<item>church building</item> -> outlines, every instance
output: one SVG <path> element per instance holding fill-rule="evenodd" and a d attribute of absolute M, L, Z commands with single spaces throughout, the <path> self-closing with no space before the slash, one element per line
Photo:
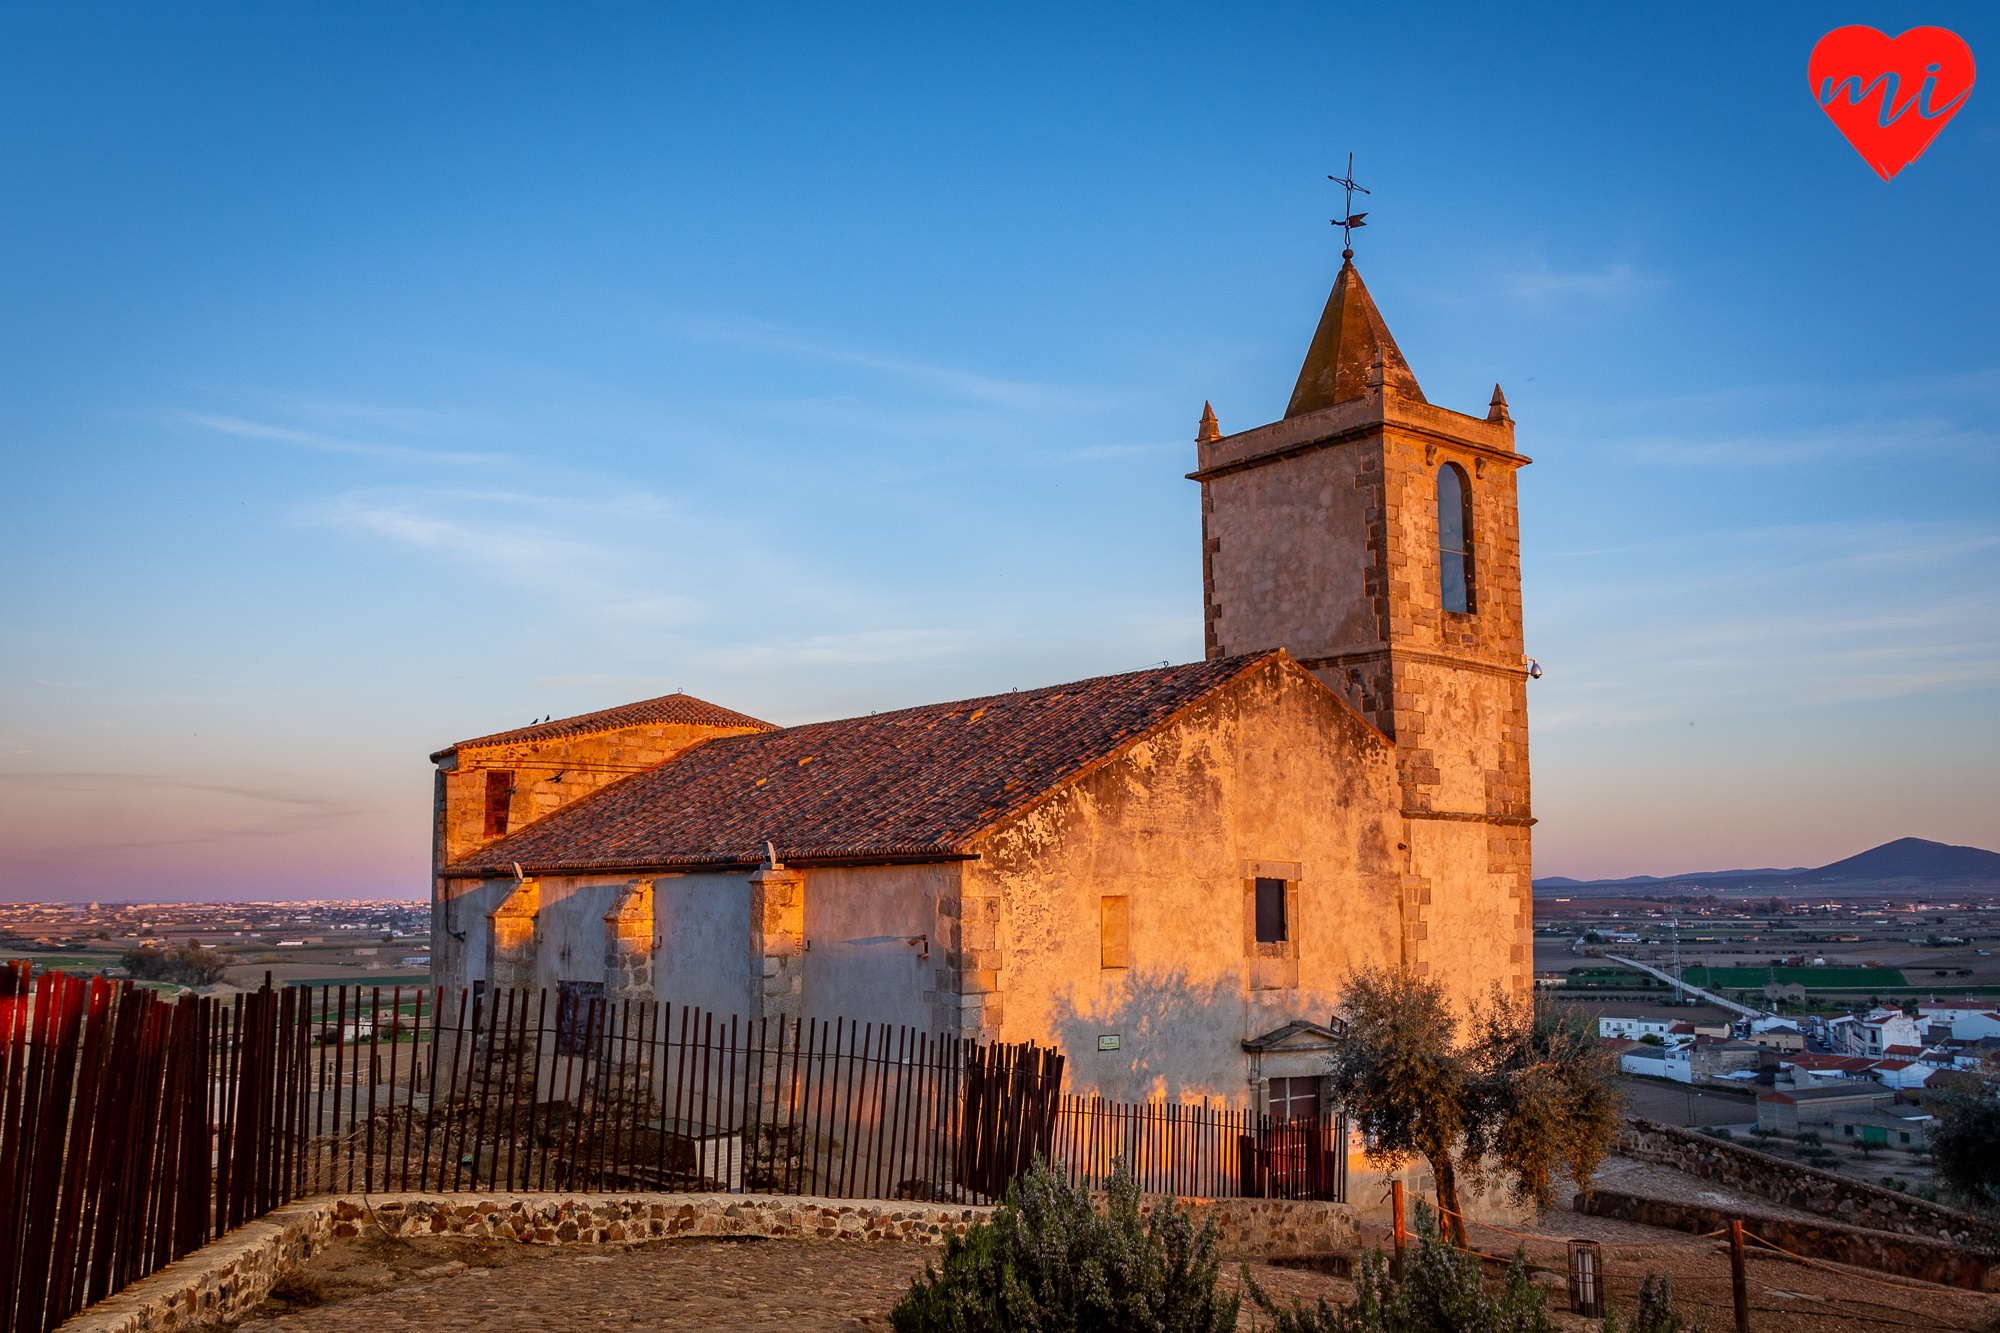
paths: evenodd
<path fill-rule="evenodd" d="M 1431 405 L 1349 259 L 1339 271 L 1283 419 L 1231 435 L 1204 409 L 1197 444 L 1206 658 L 1199 662 L 787 728 L 678 694 L 466 741 L 436 753 L 432 979 L 439 988 L 533 986 L 573 994 L 693 1005 L 748 1018 L 845 1017 L 992 1040 L 1060 1045 L 1071 1090 L 1123 1100 L 1204 1098 L 1280 1114 L 1319 1110 L 1318 1072 L 1348 974 L 1372 965 L 1439 979 L 1460 999 L 1531 986 L 1530 800 L 1515 471 L 1514 425 L 1498 387 L 1483 417 Z"/>

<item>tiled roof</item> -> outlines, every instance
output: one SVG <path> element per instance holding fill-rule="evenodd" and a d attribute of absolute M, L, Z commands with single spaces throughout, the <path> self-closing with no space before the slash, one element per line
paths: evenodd
<path fill-rule="evenodd" d="M 1091 768 L 1200 700 L 1281 655 L 1275 651 L 1085 680 L 1063 685 L 701 742 L 660 765 L 615 783 L 454 863 L 444 873 L 507 869 L 514 863 L 540 874 L 760 862 L 768 839 L 784 859 L 945 858 L 965 855 L 966 843 L 982 830 Z"/>
<path fill-rule="evenodd" d="M 676 693 L 586 714 L 546 722 L 462 741 L 432 755 L 433 761 L 461 749 L 502 744 L 541 742 L 655 723 L 754 728 L 767 731 L 776 729 L 771 724 L 685 694 Z"/>

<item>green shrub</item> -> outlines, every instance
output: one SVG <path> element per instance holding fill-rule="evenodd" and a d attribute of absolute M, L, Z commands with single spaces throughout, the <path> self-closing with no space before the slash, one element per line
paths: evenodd
<path fill-rule="evenodd" d="M 1670 1272 L 1657 1275 L 1649 1271 L 1641 1287 L 1630 1333 L 1708 1333 L 1708 1313 L 1705 1307 L 1698 1304 L 1692 1325 L 1687 1324 L 1672 1306 L 1672 1276 Z M 1603 1333 L 1625 1333 L 1613 1308 L 1607 1302 Z"/>
<path fill-rule="evenodd" d="M 930 1266 L 889 1313 L 896 1333 L 1037 1333 L 1087 1329 L 1115 1333 L 1224 1333 L 1235 1328 L 1239 1301 L 1216 1294 L 1219 1265 L 1213 1221 L 1196 1230 L 1185 1213 L 1163 1206 L 1141 1219 L 1137 1182 L 1121 1160 L 1113 1172 L 1106 1215 L 1095 1214 L 1087 1189 L 1072 1185 L 1042 1159 L 1009 1186 L 1006 1204 L 962 1238 L 949 1237 L 941 1271 Z"/>
<path fill-rule="evenodd" d="M 1244 1269 L 1244 1283 L 1252 1299 L 1270 1318 L 1271 1333 L 1460 1333 L 1463 1329 L 1489 1333 L 1555 1333 L 1542 1291 L 1531 1282 L 1518 1249 L 1498 1296 L 1485 1292 L 1478 1260 L 1441 1242 L 1433 1212 L 1419 1201 L 1415 1218 L 1416 1247 L 1406 1260 L 1404 1279 L 1399 1285 L 1388 1277 L 1388 1265 L 1379 1249 L 1363 1258 L 1355 1302 L 1345 1306 L 1330 1306 L 1323 1297 L 1311 1308 L 1294 1299 L 1289 1308 L 1277 1305 Z"/>

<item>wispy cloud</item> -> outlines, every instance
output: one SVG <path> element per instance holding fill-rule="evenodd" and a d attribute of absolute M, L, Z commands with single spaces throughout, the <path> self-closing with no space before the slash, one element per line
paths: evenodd
<path fill-rule="evenodd" d="M 553 689 L 613 689 L 622 691 L 640 688 L 654 688 L 662 685 L 663 677 L 639 674 L 604 673 L 600 674 L 573 674 L 548 676 L 535 679 L 530 683 L 535 687 Z"/>
<path fill-rule="evenodd" d="M 1622 299 L 1657 286 L 1661 281 L 1623 263 L 1610 264 L 1594 270 L 1558 271 L 1544 263 L 1531 270 L 1516 273 L 1506 280 L 1507 290 L 1517 297 L 1532 299 L 1572 296 L 1600 299 Z"/>
<path fill-rule="evenodd" d="M 1626 438 L 1607 447 L 1618 456 L 1640 465 L 1671 468 L 1770 468 L 1833 458 L 1901 457 L 1991 453 L 2000 434 L 1991 428 L 1937 417 L 1916 418 L 1851 422 L 1820 428 L 1774 430 L 1695 440 L 1665 436 Z"/>
<path fill-rule="evenodd" d="M 1788 710 L 2000 686 L 2000 610 L 1973 571 L 1989 569 L 2000 546 L 2000 529 L 1970 524 L 1785 525 L 1751 532 L 1706 532 L 1641 544 L 1615 558 L 1569 556 L 1539 606 L 1537 639 L 1549 673 L 1540 689 L 1536 727 L 1619 726 L 1671 717 L 1715 720 Z"/>
<path fill-rule="evenodd" d="M 704 597 L 671 589 L 700 586 L 671 574 L 673 554 L 703 547 L 713 536 L 711 522 L 664 497 L 636 489 L 607 494 L 583 495 L 447 488 L 373 489 L 346 493 L 301 509 L 303 520 L 351 535 L 453 561 L 498 584 L 560 596 L 565 609 L 585 612 L 607 622 L 658 625 L 684 622 L 701 614 Z M 760 565 L 755 553 L 743 553 L 738 564 L 750 570 Z"/>
<path fill-rule="evenodd" d="M 979 636 L 963 631 L 948 629 L 891 629 L 778 640 L 718 649 L 696 655 L 694 662 L 703 667 L 730 669 L 906 663 L 954 657 L 975 648 Z"/>
<path fill-rule="evenodd" d="M 999 377 L 878 352 L 843 346 L 774 324 L 751 320 L 719 320 L 685 317 L 674 322 L 673 330 L 689 340 L 730 344 L 877 372 L 922 384 L 952 396 L 1020 411 L 1073 411 L 1104 406 L 1109 395 L 1100 390 Z"/>
<path fill-rule="evenodd" d="M 35 832 L 14 831 L 7 840 L 6 862 L 19 865 L 58 862 L 70 856 L 295 836 L 318 826 L 360 815 L 367 809 L 361 803 L 285 789 L 281 785 L 251 786 L 172 774 L 105 771 L 49 770 L 0 772 L 0 787 L 11 792 L 7 804 L 17 814 L 24 806 L 37 812 Z"/>
<path fill-rule="evenodd" d="M 315 451 L 410 461 L 462 463 L 492 463 L 503 456 L 490 453 L 427 450 L 404 445 L 342 439 L 313 431 L 228 416 L 191 412 L 175 412 L 173 416 L 183 422 L 237 438 L 275 441 Z"/>

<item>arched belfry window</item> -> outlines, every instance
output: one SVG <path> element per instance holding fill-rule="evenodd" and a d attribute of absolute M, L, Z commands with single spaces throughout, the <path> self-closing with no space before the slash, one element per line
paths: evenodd
<path fill-rule="evenodd" d="M 1437 486 L 1437 523 L 1441 605 L 1447 612 L 1470 613 L 1473 609 L 1473 556 L 1470 488 L 1464 471 L 1456 464 L 1446 463 L 1439 468 Z"/>

